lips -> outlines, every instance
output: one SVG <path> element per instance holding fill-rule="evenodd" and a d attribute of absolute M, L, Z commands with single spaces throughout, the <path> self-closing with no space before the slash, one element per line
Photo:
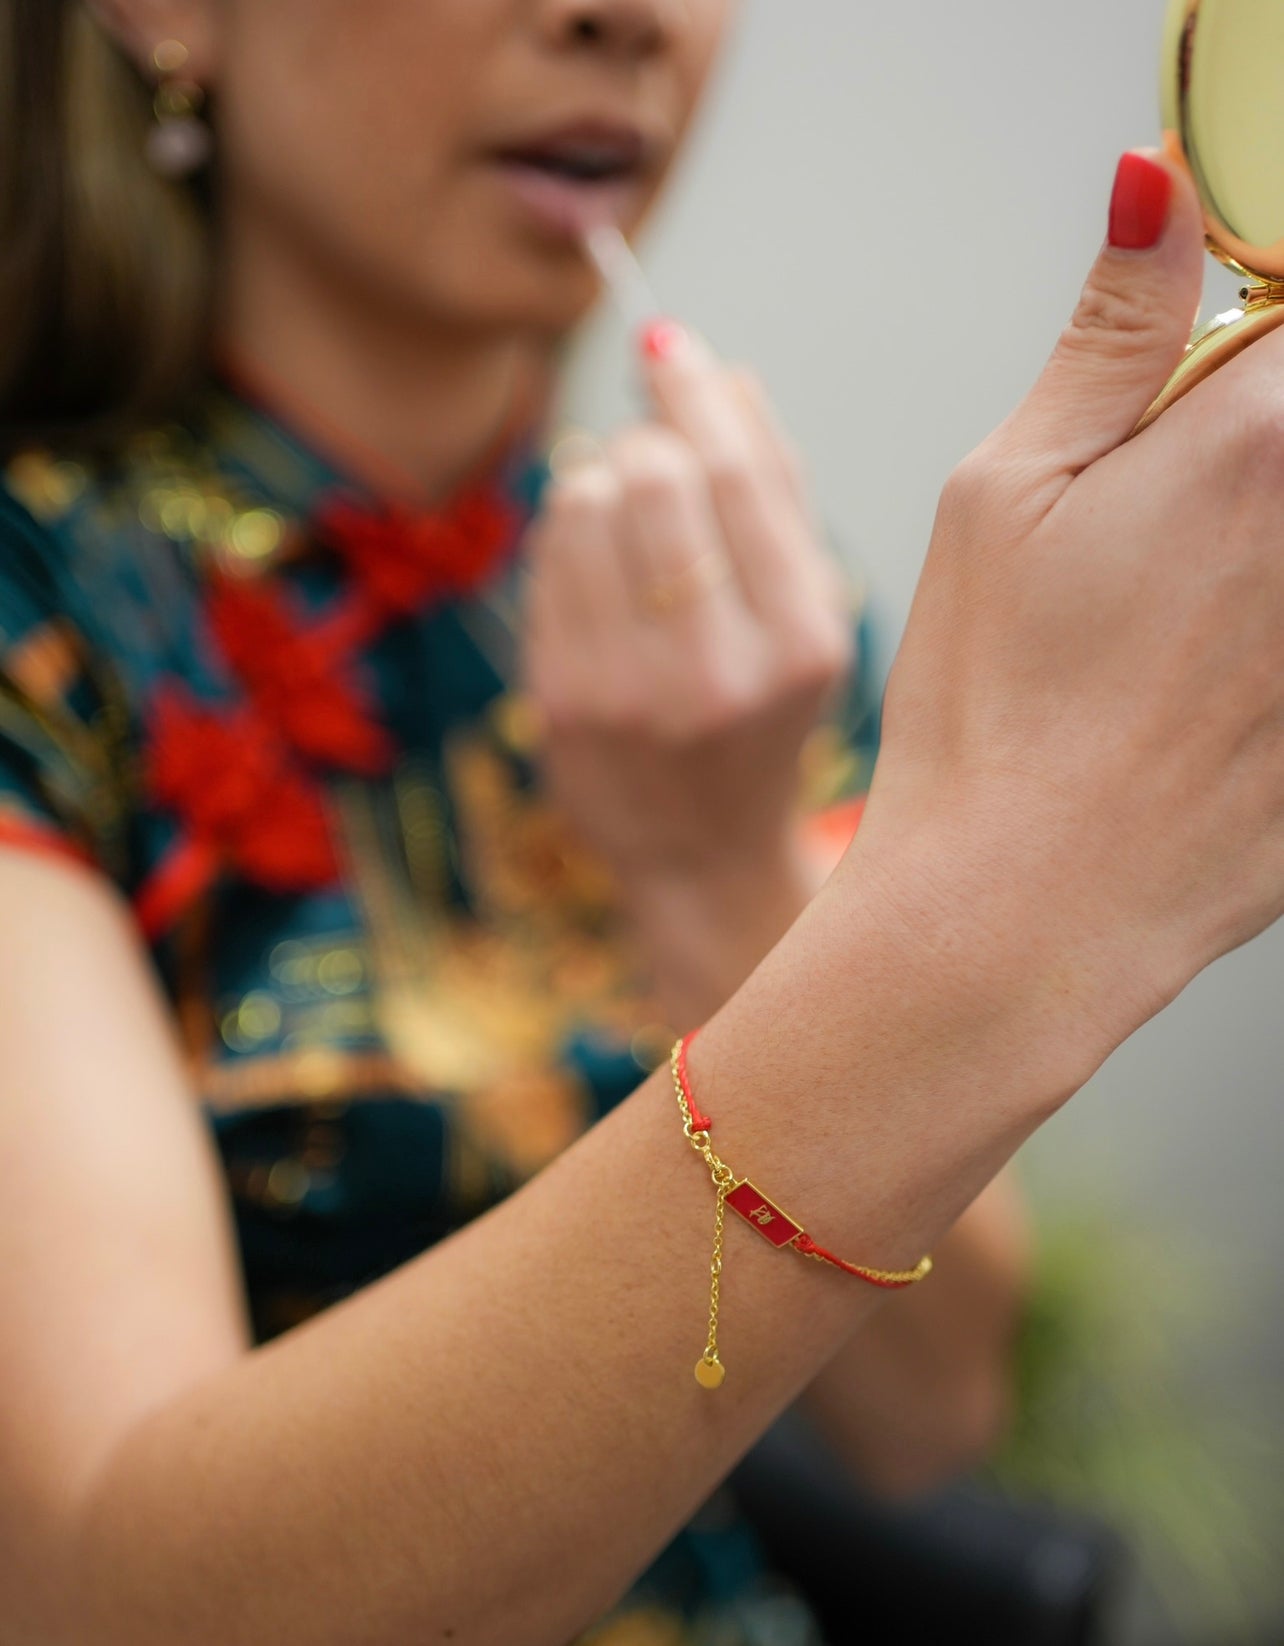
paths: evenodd
<path fill-rule="evenodd" d="M 527 167 L 574 182 L 597 183 L 635 178 L 640 172 L 647 157 L 648 144 L 640 132 L 627 128 L 614 128 L 593 124 L 582 124 L 503 148 L 498 158 L 510 164 Z"/>
<path fill-rule="evenodd" d="M 492 156 L 518 201 L 547 230 L 564 238 L 577 238 L 605 222 L 618 222 L 625 216 L 656 169 L 662 146 L 636 128 L 597 121 L 582 121 L 502 145 Z"/>

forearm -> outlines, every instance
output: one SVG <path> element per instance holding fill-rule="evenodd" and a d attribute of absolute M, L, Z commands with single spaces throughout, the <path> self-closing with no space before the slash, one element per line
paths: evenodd
<path fill-rule="evenodd" d="M 998 1441 L 1009 1418 L 1013 1396 L 1015 1340 L 1030 1275 L 1031 1254 L 1027 1218 L 1021 1193 L 1011 1173 L 1006 1173 L 989 1186 L 938 1246 L 933 1284 L 891 1301 L 828 1365 L 804 1396 L 805 1411 L 869 1489 L 893 1497 L 917 1495 L 980 1463 Z"/>
<path fill-rule="evenodd" d="M 721 1325 L 728 1384 L 717 1396 L 698 1390 L 691 1373 L 704 1342 L 713 1202 L 707 1175 L 683 1142 L 672 1095 L 659 1075 L 522 1193 L 424 1258 L 157 1413 L 127 1438 L 95 1484 L 67 1570 L 81 1577 L 65 1639 L 109 1646 L 252 1646 L 303 1637 L 317 1646 L 404 1646 L 408 1639 L 452 1637 L 460 1646 L 558 1646 L 608 1606 L 743 1452 L 868 1317 L 876 1292 L 729 1230 Z M 1022 979 L 924 927 L 938 912 L 889 906 L 867 888 L 862 898 L 824 895 L 701 1039 L 694 1073 L 718 1123 L 718 1149 L 838 1249 L 880 1266 L 908 1266 L 951 1225 L 1035 1125 L 1090 1071 L 1071 1024 L 1054 1033 L 1044 1012 L 1034 1033 Z"/>

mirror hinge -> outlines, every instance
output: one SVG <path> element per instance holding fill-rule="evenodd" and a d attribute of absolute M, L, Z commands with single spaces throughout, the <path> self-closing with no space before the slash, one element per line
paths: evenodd
<path fill-rule="evenodd" d="M 1284 282 L 1264 281 L 1256 281 L 1243 287 L 1240 291 L 1240 298 L 1246 305 L 1248 309 L 1284 302 Z"/>

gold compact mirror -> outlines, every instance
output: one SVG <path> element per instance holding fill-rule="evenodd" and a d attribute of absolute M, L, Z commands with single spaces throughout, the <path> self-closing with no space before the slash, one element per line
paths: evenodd
<path fill-rule="evenodd" d="M 1183 362 L 1138 427 L 1143 428 L 1226 361 L 1284 321 L 1284 0 L 1170 0 L 1163 50 L 1163 118 L 1166 150 L 1190 169 L 1202 200 L 1207 244 L 1212 256 L 1245 279 L 1241 308 L 1219 315 L 1196 332 Z"/>

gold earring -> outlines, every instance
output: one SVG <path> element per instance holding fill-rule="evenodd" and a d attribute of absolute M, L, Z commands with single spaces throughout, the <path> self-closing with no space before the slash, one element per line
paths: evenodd
<path fill-rule="evenodd" d="M 178 182 L 208 166 L 213 154 L 213 132 L 201 116 L 206 94 L 200 84 L 182 73 L 190 60 L 189 49 L 178 40 L 161 41 L 152 54 L 152 63 L 158 79 L 154 103 L 155 123 L 148 134 L 145 153 L 151 168 L 162 176 Z"/>

